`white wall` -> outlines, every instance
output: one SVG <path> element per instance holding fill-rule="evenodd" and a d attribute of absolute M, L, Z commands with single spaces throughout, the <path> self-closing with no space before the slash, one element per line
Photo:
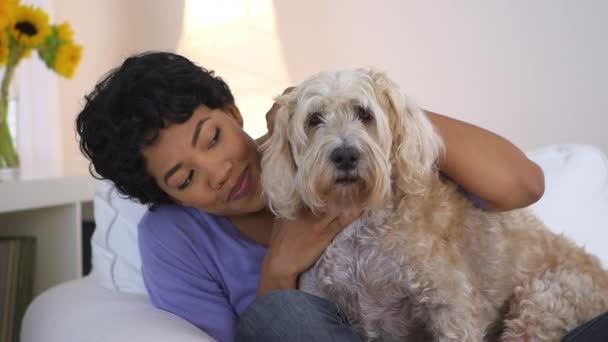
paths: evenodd
<path fill-rule="evenodd" d="M 64 174 L 81 174 L 87 172 L 88 162 L 79 151 L 75 133 L 75 118 L 83 105 L 84 95 L 91 91 L 96 83 L 111 69 L 121 64 L 124 59 L 131 54 L 152 49 L 174 51 L 181 33 L 181 26 L 183 11 L 183 0 L 130 0 L 126 1 L 116 0 L 54 0 L 54 15 L 51 22 L 69 21 L 75 32 L 75 40 L 84 47 L 82 61 L 72 80 L 59 79 L 59 103 L 61 118 Z"/>
<path fill-rule="evenodd" d="M 304 2 L 275 0 L 277 20 L 289 73 L 294 83 L 321 69 L 366 66 L 374 66 L 385 70 L 424 108 L 446 114 L 487 128 L 509 139 L 521 148 L 528 149 L 545 144 L 565 142 L 592 143 L 608 152 L 608 98 L 606 94 L 608 75 L 608 2 L 601 0 L 518 0 L 504 1 L 470 0 L 450 1 L 444 0 L 388 1 L 311 0 Z"/>

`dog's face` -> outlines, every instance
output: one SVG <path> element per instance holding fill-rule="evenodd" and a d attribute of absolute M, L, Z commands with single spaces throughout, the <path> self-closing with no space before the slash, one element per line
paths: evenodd
<path fill-rule="evenodd" d="M 416 190 L 425 174 L 432 172 L 432 166 L 440 151 L 441 141 L 422 112 L 413 106 L 408 106 L 395 85 L 382 74 L 373 71 L 358 69 L 344 71 L 320 73 L 308 79 L 290 93 L 276 99 L 282 107 L 276 115 L 273 137 L 263 146 L 262 171 L 262 185 L 264 193 L 274 212 L 280 216 L 293 218 L 298 208 L 306 206 L 316 212 L 323 212 L 330 208 L 346 211 L 379 207 L 392 197 L 395 185 L 407 192 Z M 393 184 L 397 172 L 411 181 Z"/>

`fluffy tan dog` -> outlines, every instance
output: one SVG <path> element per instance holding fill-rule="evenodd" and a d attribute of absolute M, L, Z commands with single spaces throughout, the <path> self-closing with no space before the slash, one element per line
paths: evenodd
<path fill-rule="evenodd" d="M 478 209 L 448 180 L 441 177 L 435 165 L 443 150 L 443 143 L 430 122 L 420 109 L 400 94 L 398 87 L 380 72 L 359 69 L 318 74 L 305 81 L 292 92 L 277 99 L 282 106 L 276 117 L 274 134 L 264 147 L 262 183 L 267 199 L 277 216 L 292 218 L 298 209 L 305 206 L 320 213 L 333 206 L 345 211 L 369 208 L 363 216 L 339 234 L 314 266 L 300 277 L 299 285 L 302 290 L 330 299 L 351 318 L 354 327 L 370 340 L 500 341 L 557 341 L 568 331 L 608 309 L 608 276 L 597 260 L 566 238 L 552 233 L 528 210 L 493 212 Z"/>

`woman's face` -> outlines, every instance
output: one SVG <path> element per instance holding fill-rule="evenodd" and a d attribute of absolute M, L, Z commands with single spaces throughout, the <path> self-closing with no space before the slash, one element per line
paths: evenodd
<path fill-rule="evenodd" d="M 222 109 L 210 109 L 203 105 L 195 110 L 189 120 L 181 124 L 171 124 L 166 128 L 161 130 L 158 139 L 153 145 L 146 147 L 142 150 L 148 172 L 154 177 L 159 187 L 181 205 L 192 207 L 214 214 L 228 216 L 249 213 L 260 210 L 264 205 L 261 193 L 260 178 L 260 156 L 255 142 L 242 128 L 242 118 L 237 107 L 230 105 Z"/>

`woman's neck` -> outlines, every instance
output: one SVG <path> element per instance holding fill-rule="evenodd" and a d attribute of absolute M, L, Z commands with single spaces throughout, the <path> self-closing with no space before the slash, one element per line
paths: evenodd
<path fill-rule="evenodd" d="M 228 218 L 241 234 L 254 241 L 264 246 L 268 246 L 273 228 L 274 217 L 271 211 L 265 208 L 257 212 L 248 214 L 229 216 Z"/>

